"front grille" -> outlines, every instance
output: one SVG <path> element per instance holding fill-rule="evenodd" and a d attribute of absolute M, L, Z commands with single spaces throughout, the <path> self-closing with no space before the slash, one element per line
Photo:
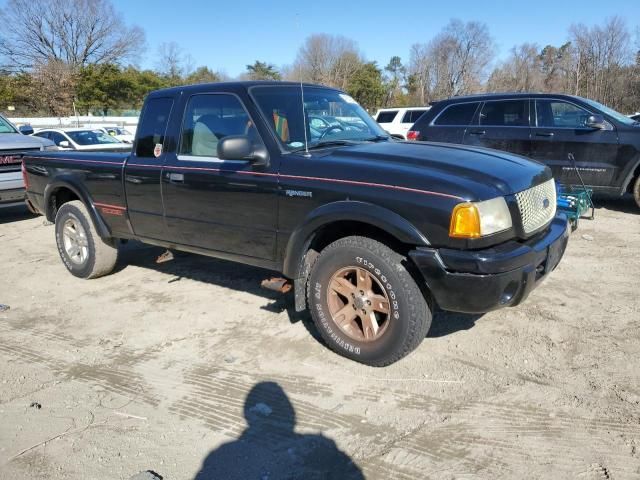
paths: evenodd
<path fill-rule="evenodd" d="M 5 149 L 0 146 L 0 156 L 7 155 L 15 155 L 22 154 L 28 152 L 39 151 L 41 147 L 32 147 L 17 149 Z"/>
<path fill-rule="evenodd" d="M 520 213 L 522 223 L 525 234 L 530 234 L 545 226 L 554 218 L 556 211 L 556 190 L 554 178 L 546 182 L 518 193 L 515 195 Z"/>
<path fill-rule="evenodd" d="M 19 170 L 21 165 L 23 155 L 33 151 L 38 151 L 41 149 L 38 147 L 34 148 L 14 149 L 4 149 L 0 148 L 0 172 L 11 172 Z"/>

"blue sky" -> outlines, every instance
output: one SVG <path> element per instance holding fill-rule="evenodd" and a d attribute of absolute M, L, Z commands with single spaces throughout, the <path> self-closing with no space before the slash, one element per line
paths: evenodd
<path fill-rule="evenodd" d="M 632 31 L 640 24 L 640 0 L 593 0 L 571 1 L 566 0 L 506 1 L 481 2 L 477 1 L 406 1 L 398 2 L 374 0 L 297 0 L 244 0 L 240 1 L 198 0 L 153 0 L 113 0 L 115 6 L 124 16 L 127 22 L 142 26 L 146 33 L 148 48 L 141 61 L 142 67 L 153 67 L 156 62 L 158 44 L 174 41 L 193 57 L 196 66 L 205 65 L 233 76 L 243 73 L 246 64 L 258 59 L 280 66 L 292 62 L 304 38 L 313 33 L 341 34 L 356 41 L 367 58 L 385 66 L 391 56 L 398 55 L 406 62 L 412 43 L 427 41 L 440 31 L 451 18 L 482 21 L 487 24 L 498 48 L 499 56 L 504 57 L 512 46 L 525 42 L 559 45 L 566 40 L 568 28 L 572 23 L 596 24 L 613 15 L 624 17 Z"/>

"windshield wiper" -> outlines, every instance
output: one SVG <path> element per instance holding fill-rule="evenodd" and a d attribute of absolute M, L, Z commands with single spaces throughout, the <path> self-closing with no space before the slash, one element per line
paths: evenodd
<path fill-rule="evenodd" d="M 376 135 L 376 136 L 364 139 L 362 140 L 365 141 L 370 141 L 375 142 L 382 141 L 386 141 L 390 139 L 390 135 Z"/>
<path fill-rule="evenodd" d="M 358 144 L 361 140 L 328 140 L 326 141 L 320 142 L 308 145 L 307 149 L 306 147 L 301 147 L 291 151 L 291 153 L 295 153 L 308 150 L 312 150 L 332 146 L 339 146 L 354 145 Z"/>

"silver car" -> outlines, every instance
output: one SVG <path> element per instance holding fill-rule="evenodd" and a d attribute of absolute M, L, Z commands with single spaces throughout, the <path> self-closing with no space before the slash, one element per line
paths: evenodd
<path fill-rule="evenodd" d="M 23 204 L 25 197 L 25 190 L 21 170 L 22 156 L 26 152 L 49 150 L 57 150 L 55 144 L 49 140 L 28 136 L 34 130 L 29 127 L 22 127 L 20 130 L 0 114 L 0 208 Z"/>

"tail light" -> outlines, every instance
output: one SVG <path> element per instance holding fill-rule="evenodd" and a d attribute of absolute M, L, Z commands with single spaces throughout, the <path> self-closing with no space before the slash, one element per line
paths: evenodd
<path fill-rule="evenodd" d="M 420 132 L 415 130 L 411 130 L 407 132 L 407 140 L 414 141 L 418 141 L 420 136 Z"/>
<path fill-rule="evenodd" d="M 22 160 L 21 165 L 21 169 L 23 180 L 25 187 L 26 191 L 29 188 L 28 177 L 25 165 L 24 160 Z"/>

